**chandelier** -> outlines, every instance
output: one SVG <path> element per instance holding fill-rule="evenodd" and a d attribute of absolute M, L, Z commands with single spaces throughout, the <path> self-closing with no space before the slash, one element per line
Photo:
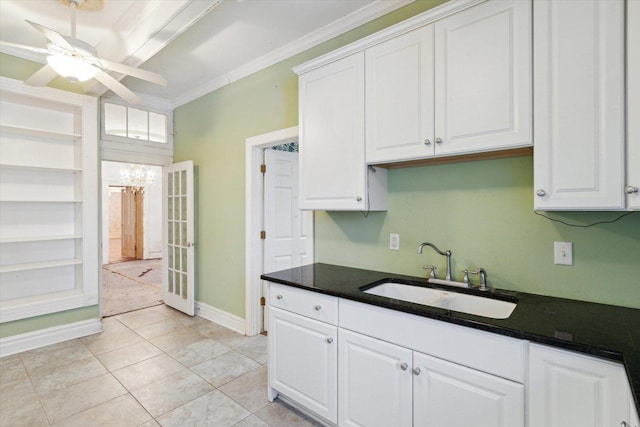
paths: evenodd
<path fill-rule="evenodd" d="M 144 192 L 144 188 L 154 184 L 156 180 L 156 173 L 151 170 L 147 170 L 144 165 L 136 164 L 132 164 L 127 168 L 120 170 L 120 178 L 121 182 L 124 186 L 129 187 L 134 191 Z"/>

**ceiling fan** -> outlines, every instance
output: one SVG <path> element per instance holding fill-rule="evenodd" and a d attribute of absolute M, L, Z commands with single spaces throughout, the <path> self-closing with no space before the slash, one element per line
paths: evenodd
<path fill-rule="evenodd" d="M 92 46 L 76 37 L 76 24 L 75 16 L 76 8 L 82 6 L 85 2 L 95 10 L 102 7 L 103 0 L 59 0 L 71 7 L 71 36 L 65 36 L 45 26 L 27 20 L 25 21 L 44 35 L 49 41 L 46 48 L 42 48 L 1 41 L 0 45 L 26 50 L 47 55 L 47 64 L 27 79 L 25 83 L 32 86 L 45 86 L 58 75 L 63 77 L 73 83 L 93 79 L 99 82 L 129 103 L 137 104 L 142 102 L 140 98 L 106 71 L 111 71 L 124 74 L 164 86 L 168 85 L 166 80 L 159 74 L 100 58 L 96 56 L 97 52 Z"/>

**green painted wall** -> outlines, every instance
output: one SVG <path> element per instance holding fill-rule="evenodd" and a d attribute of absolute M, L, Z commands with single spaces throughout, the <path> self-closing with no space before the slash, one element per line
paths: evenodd
<path fill-rule="evenodd" d="M 389 174 L 389 211 L 382 213 L 371 213 L 366 218 L 360 213 L 316 212 L 316 261 L 415 275 L 423 275 L 422 265 L 432 263 L 444 270 L 444 259 L 426 251 L 420 257 L 416 252 L 417 245 L 425 239 L 452 251 L 454 272 L 481 265 L 489 272 L 489 282 L 495 286 L 543 294 L 640 308 L 640 274 L 637 270 L 640 257 L 640 214 L 633 214 L 613 224 L 574 229 L 533 214 L 533 187 L 532 157 L 391 170 Z M 244 316 L 245 150 L 246 138 L 297 124 L 297 77 L 290 69 L 295 66 L 444 2 L 419 0 L 404 8 L 292 58 L 211 93 L 176 110 L 176 161 L 193 159 L 196 165 L 197 187 L 197 232 L 199 243 L 197 258 L 197 300 L 239 316 Z M 575 265 L 571 267 L 553 265 L 553 241 L 570 241 L 574 243 Z M 616 218 L 619 213 L 551 213 L 552 217 L 580 224 Z M 399 252 L 388 250 L 389 232 L 400 233 L 402 246 Z"/>
<path fill-rule="evenodd" d="M 97 305 L 71 310 L 65 311 L 43 316 L 9 322 L 0 324 L 0 338 L 31 332 L 42 329 L 95 318 L 99 318 L 99 307 Z M 0 76 L 6 77 L 19 80 L 25 80 L 43 65 L 5 54 L 0 53 Z M 73 85 L 65 80 L 60 78 L 55 80 L 51 86 L 63 90 L 78 92 L 77 88 Z"/>
<path fill-rule="evenodd" d="M 316 261 L 425 277 L 422 265 L 436 265 L 441 278 L 445 270 L 445 259 L 426 247 L 422 255 L 417 254 L 417 245 L 425 240 L 436 244 L 441 250 L 452 250 L 452 271 L 457 280 L 462 280 L 462 270 L 481 266 L 487 269 L 490 286 L 574 299 L 640 308 L 640 212 L 629 215 L 612 224 L 603 224 L 585 228 L 570 227 L 536 215 L 533 211 L 533 176 L 532 157 L 517 158 L 389 170 L 388 212 L 371 212 L 367 218 L 356 212 L 317 212 L 316 217 Z M 545 213 L 553 218 L 580 225 L 616 218 L 625 213 L 600 212 Z M 553 265 L 553 241 L 568 241 L 574 243 L 574 266 Z M 400 233 L 401 251 L 389 251 L 389 233 Z"/>

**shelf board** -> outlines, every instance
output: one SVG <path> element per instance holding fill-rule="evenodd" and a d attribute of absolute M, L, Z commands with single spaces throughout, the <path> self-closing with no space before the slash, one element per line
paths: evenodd
<path fill-rule="evenodd" d="M 22 237 L 18 237 L 0 238 L 0 243 L 18 243 L 31 242 L 50 241 L 67 240 L 82 239 L 83 235 L 77 234 L 75 235 L 70 235 L 48 236 L 38 236 Z"/>
<path fill-rule="evenodd" d="M 39 129 L 18 126 L 0 125 L 0 133 L 4 133 L 38 138 L 47 139 L 53 139 L 63 141 L 73 142 L 82 138 L 81 134 L 50 131 Z"/>
<path fill-rule="evenodd" d="M 78 259 L 70 259 L 66 260 L 59 260 L 55 261 L 39 262 L 19 264 L 13 264 L 2 266 L 0 268 L 0 273 L 34 270 L 76 265 L 82 264 L 82 260 Z"/>
<path fill-rule="evenodd" d="M 82 172 L 82 168 L 70 168 L 50 167 L 26 165 L 0 164 L 0 168 L 5 169 L 14 170 L 31 171 L 38 172 L 42 171 L 45 172 L 68 173 Z"/>
<path fill-rule="evenodd" d="M 82 203 L 82 200 L 0 200 L 0 203 L 24 203 L 29 204 L 33 203 L 48 204 L 54 203 L 63 204 L 71 204 Z"/>

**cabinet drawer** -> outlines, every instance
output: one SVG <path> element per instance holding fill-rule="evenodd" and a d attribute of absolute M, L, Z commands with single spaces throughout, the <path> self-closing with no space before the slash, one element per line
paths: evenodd
<path fill-rule="evenodd" d="M 484 372 L 522 383 L 525 377 L 525 352 L 528 344 L 524 341 L 474 329 L 397 311 L 341 299 L 340 304 L 340 327 L 367 335 Z"/>
<path fill-rule="evenodd" d="M 331 296 L 278 284 L 272 283 L 270 285 L 269 300 L 270 306 L 289 311 L 314 319 L 334 325 L 337 325 L 338 315 L 338 298 Z"/>

